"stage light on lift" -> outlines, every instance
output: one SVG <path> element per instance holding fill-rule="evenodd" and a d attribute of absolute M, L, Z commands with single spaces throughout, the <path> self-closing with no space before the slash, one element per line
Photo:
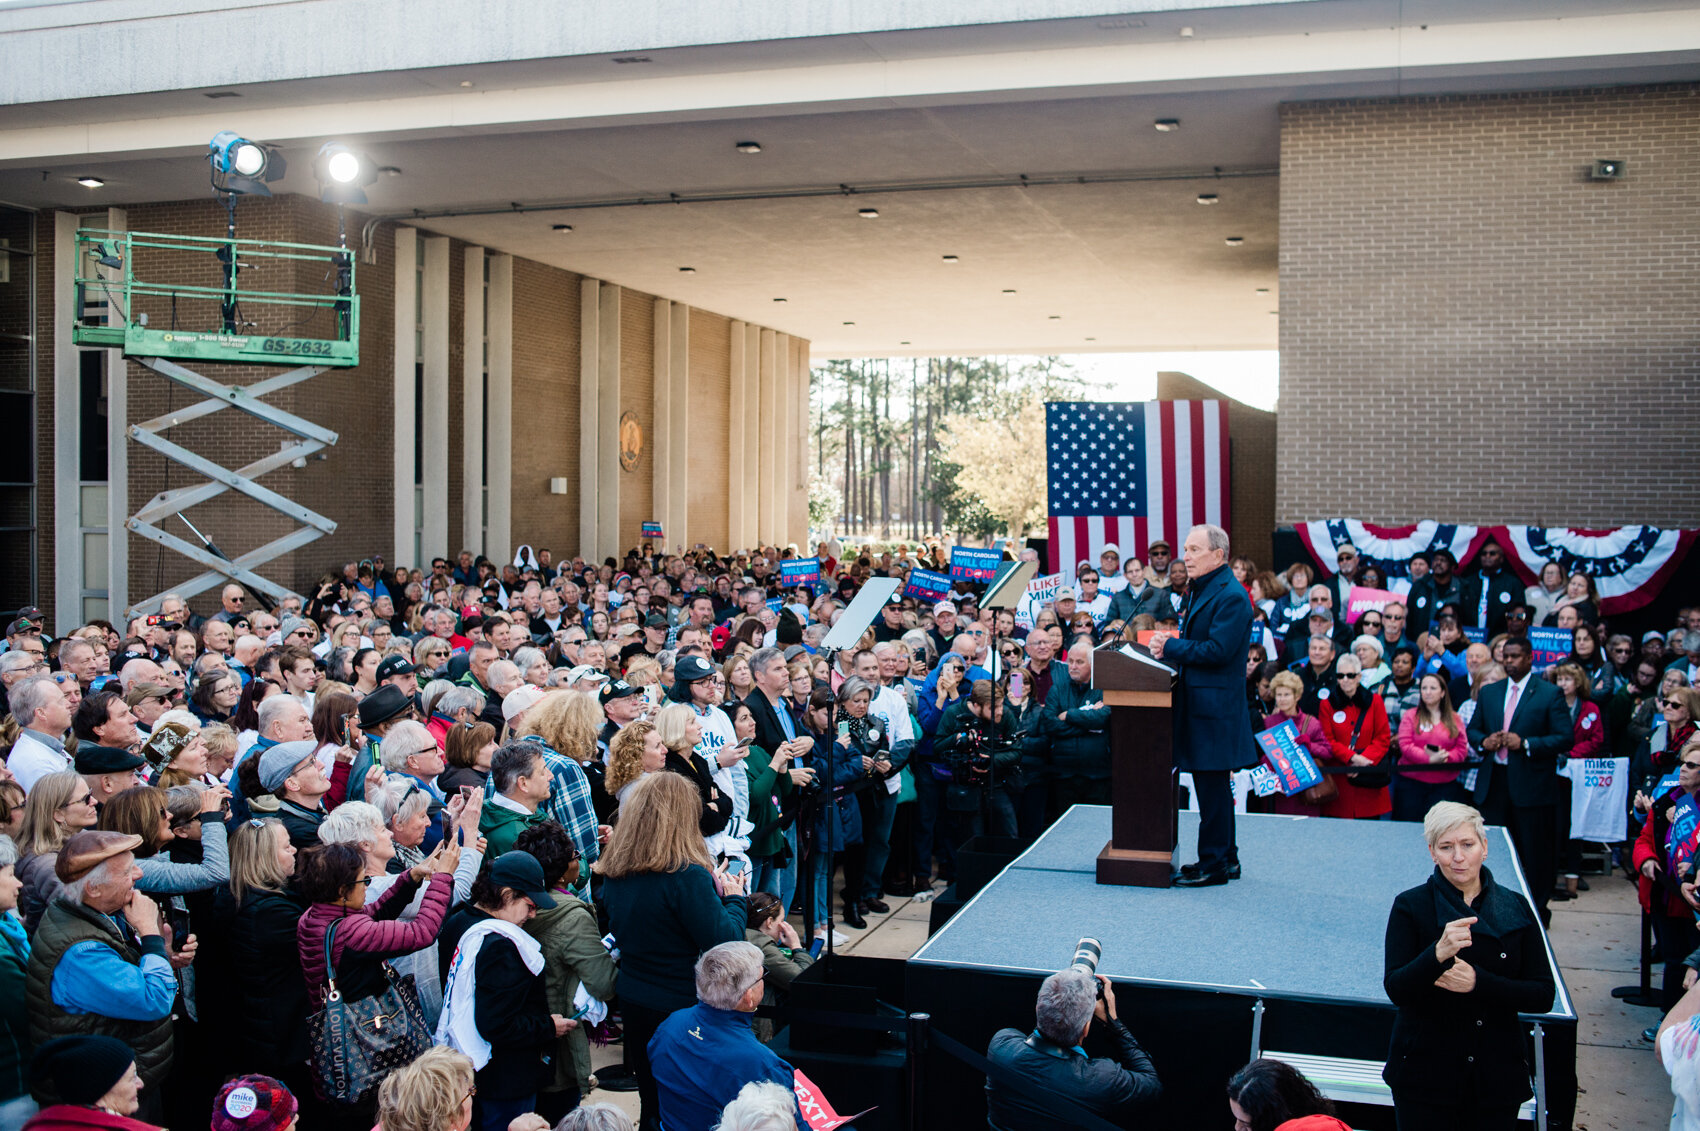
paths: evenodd
<path fill-rule="evenodd" d="M 226 130 L 215 135 L 207 146 L 213 186 L 217 191 L 236 194 L 271 196 L 267 183 L 278 180 L 286 172 L 286 161 L 276 150 L 244 138 L 232 131 Z"/>
<path fill-rule="evenodd" d="M 368 201 L 364 189 L 377 180 L 378 170 L 366 156 L 355 152 L 339 142 L 326 142 L 315 156 L 314 171 L 321 188 L 321 200 L 328 203 L 349 204 L 364 204 Z"/>

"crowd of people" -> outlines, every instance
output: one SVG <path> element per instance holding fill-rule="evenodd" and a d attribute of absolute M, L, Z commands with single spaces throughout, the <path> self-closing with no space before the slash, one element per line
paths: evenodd
<path fill-rule="evenodd" d="M 1 650 L 0 961 L 11 1053 L 0 1042 L 0 1126 L 198 1126 L 215 1100 L 214 1127 L 283 1131 L 298 1116 L 317 1128 L 616 1127 L 617 1111 L 584 1101 L 592 1086 L 638 1091 L 644 1127 L 765 1127 L 772 1113 L 802 1119 L 758 1006 L 783 1003 L 792 979 L 899 897 L 929 898 L 955 878 L 957 851 L 982 833 L 1031 841 L 1074 803 L 1109 803 L 1109 711 L 1090 676 L 1096 646 L 1177 629 L 1190 609 L 1188 569 L 1161 541 L 1126 559 L 1111 545 L 1041 606 L 982 610 L 974 583 L 935 601 L 896 592 L 853 646 L 829 652 L 820 644 L 867 580 L 949 567 L 942 545 L 846 547 L 831 539 L 817 547 L 820 582 L 787 588 L 780 565 L 796 548 L 730 554 L 646 546 L 598 564 L 522 546 L 510 565 L 464 553 L 417 570 L 358 561 L 271 609 L 232 583 L 203 617 L 176 595 L 129 623 L 47 627 L 37 609 L 20 611 Z M 1254 731 L 1288 721 L 1328 775 L 1326 788 L 1249 804 L 1325 817 L 1424 820 L 1438 805 L 1472 801 L 1489 822 L 1510 826 L 1541 916 L 1584 883 L 1569 826 L 1565 759 L 1615 752 L 1636 760 L 1631 865 L 1659 928 L 1672 1006 L 1700 962 L 1690 861 L 1700 780 L 1700 610 L 1638 641 L 1602 630 L 1591 582 L 1550 570 L 1526 592 L 1486 549 L 1468 577 L 1441 551 L 1424 560 L 1404 600 L 1347 620 L 1349 586 L 1378 580 L 1348 545 L 1328 583 L 1302 562 L 1277 575 L 1236 557 L 1230 573 L 1253 610 L 1243 704 Z M 1076 985 L 1053 987 L 1054 1042 L 1070 1048 L 1091 1025 Z M 1572 654 L 1534 674 L 1528 625 L 1570 627 Z M 621 1042 L 624 1065 L 593 1070 L 592 1043 Z M 1291 1092 L 1252 1073 L 1245 1097 Z M 1115 1042 L 1114 996 L 1098 1014 Z"/>

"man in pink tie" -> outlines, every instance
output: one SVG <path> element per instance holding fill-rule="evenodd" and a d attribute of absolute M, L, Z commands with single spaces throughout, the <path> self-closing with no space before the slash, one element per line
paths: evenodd
<path fill-rule="evenodd" d="M 1558 757 L 1572 746 L 1573 727 L 1563 696 L 1552 683 L 1532 675 L 1532 649 L 1527 639 L 1515 637 L 1505 640 L 1502 653 L 1508 679 L 1482 687 L 1468 731 L 1471 744 L 1490 760 L 1479 769 L 1474 792 L 1474 803 L 1488 823 L 1508 826 L 1536 907 L 1544 926 L 1551 922 L 1547 905 L 1556 877 L 1556 848 L 1560 793 L 1556 771 Z"/>

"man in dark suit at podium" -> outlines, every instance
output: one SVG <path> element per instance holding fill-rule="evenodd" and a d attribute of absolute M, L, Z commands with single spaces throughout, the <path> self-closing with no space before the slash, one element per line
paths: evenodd
<path fill-rule="evenodd" d="M 1197 863 L 1183 867 L 1175 887 L 1217 886 L 1239 877 L 1231 772 L 1254 764 L 1257 758 L 1245 701 L 1245 669 L 1253 610 L 1248 596 L 1228 568 L 1229 538 L 1225 530 L 1215 525 L 1199 525 L 1189 531 L 1182 548 L 1189 581 L 1178 637 L 1153 636 L 1150 654 L 1178 670 L 1177 707 L 1173 719 L 1173 750 L 1176 767 L 1191 773 L 1200 813 Z"/>

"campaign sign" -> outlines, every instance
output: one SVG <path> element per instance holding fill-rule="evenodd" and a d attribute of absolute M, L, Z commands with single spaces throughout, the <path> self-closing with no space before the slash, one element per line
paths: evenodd
<path fill-rule="evenodd" d="M 1054 601 L 1057 590 L 1063 586 L 1065 575 L 1060 572 L 1053 574 L 1035 578 L 1028 583 L 1021 599 L 1016 606 L 1015 616 L 1017 624 L 1030 629 L 1038 612 Z"/>
<path fill-rule="evenodd" d="M 765 602 L 766 607 L 776 613 L 780 612 L 785 603 L 783 598 L 772 598 Z"/>
<path fill-rule="evenodd" d="M 1366 611 L 1381 611 L 1387 604 L 1399 601 L 1399 597 L 1390 591 L 1359 586 L 1353 586 L 1348 597 L 1347 604 L 1346 619 L 1349 624 L 1354 624 Z"/>
<path fill-rule="evenodd" d="M 1259 732 L 1254 736 L 1264 757 L 1265 763 L 1279 780 L 1281 791 L 1289 797 L 1321 783 L 1323 776 L 1309 752 L 1301 745 L 1296 727 L 1292 720 L 1285 720 L 1271 728 Z"/>
<path fill-rule="evenodd" d="M 1003 562 L 1001 550 L 958 546 L 951 548 L 949 577 L 953 582 L 958 580 L 979 583 L 990 582 Z"/>
<path fill-rule="evenodd" d="M 910 572 L 907 583 L 903 591 L 904 596 L 914 598 L 924 604 L 940 601 L 948 597 L 952 588 L 950 579 L 944 575 L 933 571 L 917 569 Z"/>
<path fill-rule="evenodd" d="M 1531 627 L 1528 631 L 1528 638 L 1533 650 L 1532 662 L 1535 669 L 1545 669 L 1561 663 L 1572 651 L 1572 630 L 1544 627 Z"/>
<path fill-rule="evenodd" d="M 653 540 L 658 541 L 663 538 L 663 525 L 658 521 L 642 521 L 641 526 L 641 537 L 645 540 Z"/>
<path fill-rule="evenodd" d="M 820 562 L 818 557 L 781 560 L 781 583 L 783 587 L 789 589 L 820 581 Z"/>

